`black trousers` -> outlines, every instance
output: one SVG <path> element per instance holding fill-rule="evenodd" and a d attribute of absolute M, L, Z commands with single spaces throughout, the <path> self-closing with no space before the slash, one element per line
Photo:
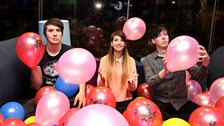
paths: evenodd
<path fill-rule="evenodd" d="M 190 101 L 187 102 L 187 103 L 182 106 L 181 107 L 179 110 L 177 110 L 173 107 L 171 103 L 165 103 L 158 100 L 153 100 L 153 101 L 159 108 L 162 114 L 163 118 L 164 121 L 170 118 L 175 118 L 173 117 L 184 119 L 182 120 L 188 121 L 189 118 L 192 112 L 199 107 L 198 105 Z"/>
<path fill-rule="evenodd" d="M 129 100 L 121 102 L 116 102 L 116 110 L 118 110 L 122 115 L 126 109 L 128 105 L 132 100 Z"/>

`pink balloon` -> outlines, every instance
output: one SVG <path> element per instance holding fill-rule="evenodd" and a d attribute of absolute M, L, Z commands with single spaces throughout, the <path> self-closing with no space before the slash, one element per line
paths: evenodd
<path fill-rule="evenodd" d="M 194 97 L 201 93 L 202 93 L 202 89 L 200 85 L 197 81 L 193 80 L 188 80 L 186 85 L 187 89 L 188 100 L 192 101 Z"/>
<path fill-rule="evenodd" d="M 109 106 L 101 104 L 91 104 L 93 105 L 89 105 L 81 109 L 75 114 L 71 117 L 69 121 L 67 126 L 104 126 L 129 126 L 129 125 L 127 121 L 122 114 L 115 109 Z"/>
<path fill-rule="evenodd" d="M 146 29 L 146 25 L 144 21 L 142 19 L 135 17 L 128 19 L 125 23 L 123 27 L 123 31 L 125 34 L 128 40 L 137 40 L 141 38 L 145 33 Z"/>
<path fill-rule="evenodd" d="M 60 119 L 63 115 L 63 114 L 69 110 L 70 106 L 69 100 L 65 94 L 61 92 L 57 91 L 52 91 L 48 93 L 41 98 L 37 105 L 35 116 L 36 116 L 35 121 L 40 124 L 44 126 L 49 126 L 58 125 Z"/>
<path fill-rule="evenodd" d="M 210 88 L 210 93 L 211 101 L 215 104 L 218 99 L 223 96 L 224 96 L 224 77 L 222 77 L 218 79 L 213 82 Z"/>
<path fill-rule="evenodd" d="M 223 122 L 224 116 L 224 114 L 217 109 L 217 108 L 209 106 L 204 106 L 200 107 L 193 111 L 189 118 L 188 123 L 192 126 L 224 126 L 224 120 Z"/>
<path fill-rule="evenodd" d="M 168 46 L 167 51 L 167 66 L 168 70 L 172 72 L 176 71 L 183 70 L 187 69 L 193 66 L 197 63 L 198 59 L 198 53 L 199 45 L 197 41 L 193 38 L 189 36 L 183 35 L 184 36 L 179 36 L 173 39 Z"/>
<path fill-rule="evenodd" d="M 192 101 L 193 102 L 199 105 L 200 106 L 213 106 L 210 100 L 210 98 L 209 94 L 205 92 L 206 93 L 201 93 L 195 96 Z"/>
<path fill-rule="evenodd" d="M 88 81 L 92 78 L 95 73 L 96 69 L 96 61 L 94 57 L 88 50 L 80 48 L 75 48 L 67 51 L 61 56 L 55 68 L 58 72 L 61 77 L 65 80 L 72 84 L 77 84 L 84 83 Z"/>

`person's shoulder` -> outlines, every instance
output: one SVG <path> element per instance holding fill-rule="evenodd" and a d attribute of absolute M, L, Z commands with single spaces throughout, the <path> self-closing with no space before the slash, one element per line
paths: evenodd
<path fill-rule="evenodd" d="M 62 43 L 62 48 L 66 49 L 69 50 L 67 49 L 72 49 L 73 47 Z"/>
<path fill-rule="evenodd" d="M 135 59 L 134 58 L 130 56 L 130 60 L 131 62 L 135 62 Z"/>
<path fill-rule="evenodd" d="M 101 60 L 101 61 L 105 61 L 107 59 L 108 55 L 106 55 L 102 57 Z"/>
<path fill-rule="evenodd" d="M 157 52 L 152 52 L 154 53 L 151 53 L 145 56 L 146 60 L 147 59 L 155 57 L 156 53 Z"/>

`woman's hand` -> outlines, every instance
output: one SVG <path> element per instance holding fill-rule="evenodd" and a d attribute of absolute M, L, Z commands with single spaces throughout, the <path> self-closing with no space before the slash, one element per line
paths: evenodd
<path fill-rule="evenodd" d="M 134 84 L 136 82 L 136 78 L 140 75 L 136 73 L 134 74 L 130 77 L 128 79 L 128 84 Z"/>
<path fill-rule="evenodd" d="M 102 82 L 105 82 L 105 79 L 103 75 L 104 75 L 102 70 L 100 69 L 98 69 L 98 73 L 101 78 Z"/>
<path fill-rule="evenodd" d="M 129 91 L 133 91 L 137 88 L 137 84 L 139 73 L 138 75 L 135 71 L 128 79 L 128 89 Z"/>

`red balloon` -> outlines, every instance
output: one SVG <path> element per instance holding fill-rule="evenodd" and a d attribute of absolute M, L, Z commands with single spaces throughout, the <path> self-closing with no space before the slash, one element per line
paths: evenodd
<path fill-rule="evenodd" d="M 87 96 L 94 87 L 92 84 L 86 84 L 86 94 Z"/>
<path fill-rule="evenodd" d="M 106 87 L 101 86 L 93 88 L 90 92 L 86 97 L 86 105 L 95 104 L 104 104 L 110 106 L 114 108 L 116 107 L 116 100 L 114 95 L 111 89 L 110 89 Z"/>
<path fill-rule="evenodd" d="M 160 111 L 158 107 L 155 103 L 150 100 L 147 99 L 143 97 L 138 97 L 129 104 L 123 115 L 127 120 L 128 121 L 130 126 L 161 126 L 163 121 L 161 112 Z"/>
<path fill-rule="evenodd" d="M 221 110 L 224 114 L 224 96 L 220 98 L 216 101 L 215 107 L 221 109 Z"/>
<path fill-rule="evenodd" d="M 33 122 L 33 123 L 26 124 L 26 126 L 42 126 L 38 123 Z"/>
<path fill-rule="evenodd" d="M 224 117 L 224 113 L 220 112 L 220 110 L 214 107 L 208 106 L 203 106 L 201 107 L 200 107 L 193 111 L 191 115 L 190 116 L 189 121 L 188 121 L 191 126 L 224 126 L 224 120 L 223 122 Z"/>
<path fill-rule="evenodd" d="M 32 32 L 28 32 L 23 34 L 17 39 L 16 46 L 16 51 L 17 55 L 22 62 L 26 65 L 31 68 L 33 68 L 38 65 L 38 64 L 42 58 L 44 54 L 45 50 L 44 42 L 42 38 L 37 34 Z"/>
<path fill-rule="evenodd" d="M 35 101 L 36 105 L 37 105 L 42 96 L 46 95 L 47 93 L 52 91 L 56 91 L 56 89 L 52 86 L 47 86 L 40 88 L 37 92 L 35 96 Z"/>
<path fill-rule="evenodd" d="M 152 97 L 150 93 L 150 88 L 148 84 L 147 83 L 144 83 L 140 84 L 140 85 L 137 90 L 137 95 L 140 96 L 144 97 L 150 100 L 151 100 Z"/>
<path fill-rule="evenodd" d="M 69 119 L 80 109 L 78 108 L 72 108 L 68 110 L 62 117 L 59 121 L 59 122 L 58 126 L 67 126 Z"/>
<path fill-rule="evenodd" d="M 3 124 L 3 121 L 4 119 L 1 113 L 0 114 L 0 126 L 4 125 Z"/>
<path fill-rule="evenodd" d="M 22 120 L 15 118 L 9 118 L 3 121 L 3 126 L 25 126 L 25 124 Z"/>

